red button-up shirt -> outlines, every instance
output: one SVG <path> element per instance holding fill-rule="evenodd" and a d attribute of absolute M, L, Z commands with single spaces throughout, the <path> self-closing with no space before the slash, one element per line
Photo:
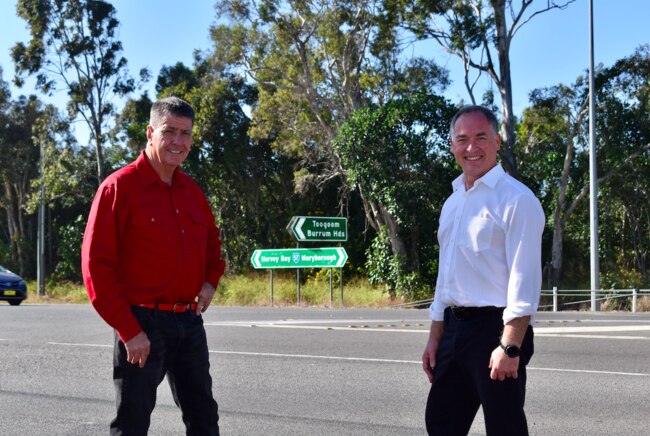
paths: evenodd
<path fill-rule="evenodd" d="M 211 209 L 201 189 L 188 175 L 176 169 L 171 187 L 162 182 L 143 152 L 137 160 L 107 177 L 99 187 L 90 211 L 82 245 L 82 274 L 91 303 L 103 319 L 116 330 L 123 341 L 128 341 L 141 331 L 140 325 L 131 312 L 130 306 L 145 303 L 163 303 L 194 302 L 204 282 L 209 282 L 216 288 L 226 266 L 221 256 L 220 230 L 215 224 Z"/>

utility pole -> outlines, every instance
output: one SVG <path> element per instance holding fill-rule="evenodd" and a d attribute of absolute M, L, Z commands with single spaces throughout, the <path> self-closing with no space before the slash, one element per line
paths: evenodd
<path fill-rule="evenodd" d="M 598 311 L 600 306 L 599 301 L 599 292 L 600 288 L 599 273 L 598 221 L 597 194 L 598 196 L 597 177 L 595 132 L 595 96 L 594 73 L 594 42 L 593 19 L 593 0 L 590 0 L 589 5 L 590 50 L 589 83 L 589 131 L 590 153 L 589 159 L 590 177 L 590 251 L 591 277 L 591 307 L 592 311 Z"/>
<path fill-rule="evenodd" d="M 44 175 L 43 166 L 43 149 L 41 144 L 40 149 L 40 169 L 41 181 L 40 202 L 38 212 L 37 250 L 37 280 L 38 296 L 45 296 L 44 270 L 45 250 L 45 207 L 44 203 L 45 191 L 45 186 L 43 180 Z"/>

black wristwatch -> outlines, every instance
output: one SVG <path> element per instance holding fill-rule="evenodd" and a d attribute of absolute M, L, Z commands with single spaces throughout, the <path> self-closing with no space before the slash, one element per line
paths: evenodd
<path fill-rule="evenodd" d="M 499 346 L 503 349 L 505 354 L 509 357 L 511 358 L 515 358 L 519 356 L 520 354 L 520 349 L 518 346 L 514 345 L 504 345 L 501 341 L 501 337 L 499 341 Z"/>

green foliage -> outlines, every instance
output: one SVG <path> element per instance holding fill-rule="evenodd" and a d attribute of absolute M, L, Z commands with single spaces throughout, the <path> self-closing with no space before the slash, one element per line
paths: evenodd
<path fill-rule="evenodd" d="M 80 215 L 71 223 L 62 226 L 59 230 L 60 234 L 58 248 L 59 261 L 56 265 L 52 279 L 56 281 L 73 281 L 78 279 L 81 274 L 80 268 L 81 264 L 81 260 L 80 255 L 83 236 L 86 220 Z"/>
<path fill-rule="evenodd" d="M 359 189 L 369 203 L 379 227 L 378 235 L 367 255 L 369 272 L 374 283 L 384 283 L 392 295 L 398 291 L 400 281 L 408 280 L 402 290 L 406 294 L 415 295 L 421 292 L 406 288 L 420 281 L 424 283 L 433 282 L 436 271 L 430 267 L 435 256 L 435 243 L 429 242 L 434 236 L 440 210 L 449 192 L 454 170 L 453 159 L 447 145 L 449 122 L 456 109 L 441 97 L 424 93 L 417 93 L 407 98 L 394 100 L 381 107 L 370 107 L 356 111 L 343 126 L 333 144 L 334 150 L 339 154 L 351 184 Z"/>
<path fill-rule="evenodd" d="M 406 271 L 404 260 L 392 254 L 389 237 L 386 228 L 382 227 L 368 249 L 366 267 L 366 273 L 370 284 L 375 285 L 383 284 L 391 298 L 398 297 L 405 301 L 418 301 L 430 298 L 433 294 L 433 285 L 432 276 L 435 276 L 436 271 L 431 274 L 421 274 Z"/>
<path fill-rule="evenodd" d="M 149 122 L 150 110 L 153 102 L 149 97 L 147 91 L 137 99 L 131 99 L 127 100 L 121 113 L 117 115 L 114 129 L 111 132 L 111 139 L 116 143 L 123 143 L 130 152 L 130 161 L 134 160 L 142 149 L 146 146 L 147 141 L 146 134 L 146 129 Z"/>
<path fill-rule="evenodd" d="M 650 165 L 650 123 L 647 116 L 650 72 L 650 48 L 641 46 L 634 54 L 619 61 L 610 68 L 598 67 L 595 78 L 597 102 L 596 139 L 599 185 L 599 237 L 600 269 L 603 274 L 603 283 L 623 284 L 619 277 L 635 270 L 641 274 L 639 283 L 648 283 L 648 270 L 645 259 L 648 248 L 647 238 L 640 236 L 647 233 L 649 228 L 647 195 Z M 588 254 L 589 250 L 588 185 L 589 174 L 588 119 L 588 92 L 586 79 L 580 76 L 571 87 L 562 85 L 533 91 L 531 95 L 531 106 L 525 110 L 519 130 L 522 179 L 538 194 L 550 218 L 553 250 L 550 254 L 549 268 L 556 269 L 550 286 L 560 284 L 556 264 L 560 270 L 570 272 L 562 276 L 562 287 L 584 287 L 588 280 L 588 272 L 584 266 L 589 264 Z"/>
<path fill-rule="evenodd" d="M 382 226 L 367 251 L 367 261 L 365 265 L 366 269 L 366 273 L 370 284 L 375 285 L 384 284 L 388 293 L 393 297 L 395 296 L 399 279 L 399 262 L 392 252 L 388 232 L 385 226 Z"/>
<path fill-rule="evenodd" d="M 449 179 L 452 159 L 447 146 L 449 122 L 456 109 L 441 97 L 424 93 L 418 93 L 409 97 L 392 101 L 381 107 L 370 107 L 357 111 L 341 129 L 333 144 L 334 149 L 338 152 L 351 184 L 359 187 L 369 200 L 384 205 L 401 226 L 412 227 L 429 218 L 445 197 L 436 193 L 436 187 L 442 187 Z"/>
<path fill-rule="evenodd" d="M 126 58 L 120 56 L 122 44 L 118 37 L 118 22 L 115 9 L 109 2 L 94 0 L 18 0 L 16 7 L 17 14 L 26 21 L 30 29 L 31 39 L 27 44 L 19 42 L 12 48 L 11 55 L 16 67 L 16 85 L 22 86 L 25 75 L 36 75 L 36 88 L 49 95 L 62 85 L 69 95 L 68 108 L 69 117 L 74 118 L 79 115 L 87 124 L 95 145 L 98 179 L 103 180 L 105 170 L 103 152 L 106 139 L 106 127 L 115 111 L 111 96 L 125 96 L 138 87 L 138 83 L 128 75 Z M 140 73 L 140 81 L 147 81 L 150 73 L 144 68 Z"/>
<path fill-rule="evenodd" d="M 443 88 L 448 82 L 446 72 L 429 59 L 402 59 L 394 40 L 396 36 L 389 31 L 379 37 L 381 1 L 356 0 L 347 2 L 320 0 L 312 2 L 267 0 L 260 2 L 248 0 L 220 0 L 217 5 L 219 13 L 228 16 L 233 24 L 215 26 L 210 30 L 216 47 L 209 61 L 225 71 L 242 68 L 259 84 L 259 100 L 254 109 L 254 120 L 248 133 L 257 141 L 269 141 L 272 147 L 298 159 L 296 186 L 297 192 L 306 193 L 313 185 L 321 189 L 328 183 L 341 183 L 341 194 L 348 193 L 345 171 L 330 144 L 340 127 L 354 111 L 374 102 L 382 104 L 394 97 L 407 95 L 417 89 Z"/>

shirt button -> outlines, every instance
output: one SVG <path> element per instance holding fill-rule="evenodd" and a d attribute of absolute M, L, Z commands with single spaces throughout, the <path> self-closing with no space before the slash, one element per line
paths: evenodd
<path fill-rule="evenodd" d="M 176 214 L 179 214 L 179 210 L 177 208 L 176 210 Z"/>

